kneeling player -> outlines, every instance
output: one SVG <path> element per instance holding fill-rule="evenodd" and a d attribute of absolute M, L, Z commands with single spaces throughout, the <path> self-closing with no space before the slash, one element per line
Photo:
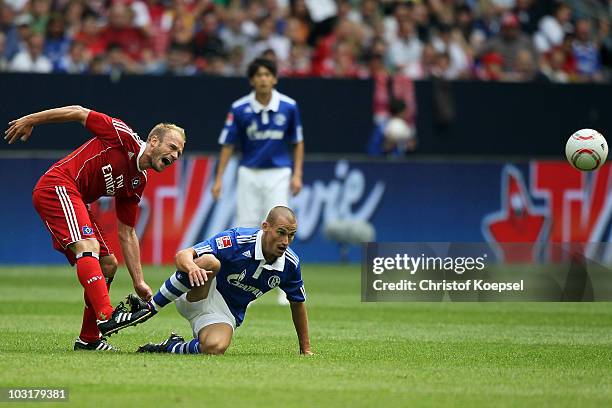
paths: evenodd
<path fill-rule="evenodd" d="M 296 329 L 301 354 L 311 354 L 305 300 L 305 293 L 301 276 L 299 257 L 289 248 L 297 229 L 295 214 L 287 207 L 277 206 L 270 211 L 261 228 L 236 228 L 224 231 L 190 248 L 182 250 L 176 255 L 176 271 L 161 287 L 150 303 L 157 312 L 173 300 L 180 314 L 191 323 L 194 339 L 188 342 L 174 333 L 160 344 L 147 344 L 139 348 L 138 352 L 162 352 L 182 354 L 223 354 L 229 346 L 235 329 L 242 323 L 248 304 L 275 287 L 280 287 L 285 292 L 290 303 L 293 321 Z"/>

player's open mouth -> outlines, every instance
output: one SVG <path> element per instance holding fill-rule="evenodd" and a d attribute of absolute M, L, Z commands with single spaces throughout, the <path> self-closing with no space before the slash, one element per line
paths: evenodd
<path fill-rule="evenodd" d="M 173 163 L 172 162 L 171 160 L 165 157 L 161 159 L 163 160 L 162 161 L 165 166 L 168 166 Z"/>

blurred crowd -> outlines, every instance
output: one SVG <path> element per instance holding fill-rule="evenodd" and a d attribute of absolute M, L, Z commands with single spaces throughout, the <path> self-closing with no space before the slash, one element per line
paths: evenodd
<path fill-rule="evenodd" d="M 242 76 L 249 61 L 262 54 L 277 61 L 281 76 L 306 77 L 364 78 L 398 74 L 413 79 L 476 79 L 488 81 L 533 81 L 572 82 L 611 81 L 612 37 L 610 31 L 612 0 L 576 0 L 563 3 L 549 0 L 426 0 L 400 1 L 344 0 L 0 0 L 0 71 L 86 73 L 106 74 L 119 73 Z"/>

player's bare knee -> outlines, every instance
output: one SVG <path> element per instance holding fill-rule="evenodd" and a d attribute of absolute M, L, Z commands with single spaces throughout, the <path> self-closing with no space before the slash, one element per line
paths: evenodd
<path fill-rule="evenodd" d="M 104 257 L 100 259 L 100 263 L 103 275 L 107 278 L 112 278 L 114 277 L 118 267 L 118 261 L 114 255 L 110 255 Z"/>
<path fill-rule="evenodd" d="M 205 258 L 201 257 L 194 259 L 194 263 L 199 267 L 205 269 L 207 265 L 206 266 L 206 262 Z"/>
<path fill-rule="evenodd" d="M 223 355 L 227 349 L 229 345 L 225 342 L 221 341 L 206 341 L 204 342 L 200 341 L 200 351 L 205 354 L 218 355 Z"/>
<path fill-rule="evenodd" d="M 73 243 L 69 246 L 74 253 L 77 254 L 84 252 L 91 252 L 97 254 L 100 252 L 100 247 L 99 242 L 95 239 L 85 239 Z"/>

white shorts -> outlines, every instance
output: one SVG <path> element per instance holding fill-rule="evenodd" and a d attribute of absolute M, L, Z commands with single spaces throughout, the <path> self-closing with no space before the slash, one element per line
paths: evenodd
<path fill-rule="evenodd" d="M 186 294 L 184 294 L 174 301 L 177 310 L 183 317 L 189 321 L 192 327 L 194 338 L 197 338 L 200 330 L 209 325 L 217 323 L 225 323 L 229 325 L 234 329 L 236 328 L 236 322 L 234 317 L 222 296 L 216 288 L 216 277 L 211 282 L 209 293 L 207 298 L 196 302 L 189 302 L 186 298 Z"/>
<path fill-rule="evenodd" d="M 264 220 L 269 210 L 275 206 L 279 205 L 288 206 L 290 195 L 291 168 L 285 167 L 281 168 L 259 169 L 240 166 L 238 170 L 237 191 L 237 199 L 236 226 L 245 227 L 259 227 Z"/>

